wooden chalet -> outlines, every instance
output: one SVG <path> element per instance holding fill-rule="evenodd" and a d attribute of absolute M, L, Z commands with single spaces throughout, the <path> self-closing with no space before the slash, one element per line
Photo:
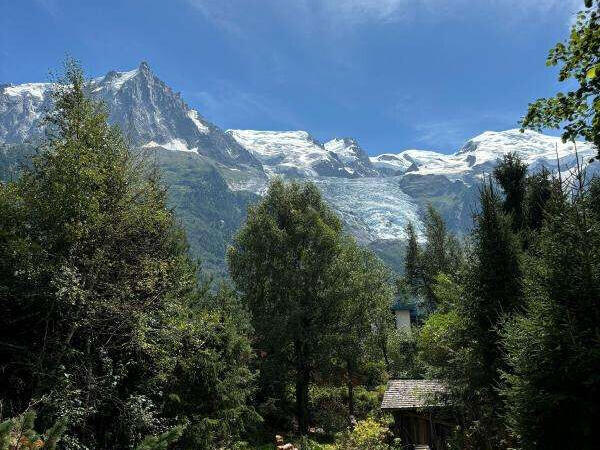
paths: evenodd
<path fill-rule="evenodd" d="M 434 380 L 389 380 L 382 402 L 381 409 L 391 413 L 394 419 L 393 433 L 402 440 L 403 448 L 418 450 L 440 450 L 444 448 L 451 431 L 452 421 L 448 414 L 444 398 L 446 390 L 441 382 Z"/>

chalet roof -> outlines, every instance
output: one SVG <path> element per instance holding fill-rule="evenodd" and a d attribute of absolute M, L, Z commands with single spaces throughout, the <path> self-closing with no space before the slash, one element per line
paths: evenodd
<path fill-rule="evenodd" d="M 438 395 L 446 393 L 446 389 L 440 381 L 436 380 L 390 380 L 385 391 L 381 407 L 381 409 L 388 410 L 413 409 L 429 406 L 440 406 L 439 402 L 434 398 Z"/>

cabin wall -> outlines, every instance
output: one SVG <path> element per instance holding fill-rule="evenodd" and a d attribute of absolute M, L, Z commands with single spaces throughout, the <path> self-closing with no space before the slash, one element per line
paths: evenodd
<path fill-rule="evenodd" d="M 450 434 L 450 430 L 447 424 L 438 422 L 435 418 L 426 412 L 421 413 L 414 411 L 393 411 L 394 422 L 393 431 L 395 436 L 400 438 L 403 445 L 421 446 L 422 449 L 428 447 L 432 450 L 441 450 L 446 448 L 446 443 Z"/>

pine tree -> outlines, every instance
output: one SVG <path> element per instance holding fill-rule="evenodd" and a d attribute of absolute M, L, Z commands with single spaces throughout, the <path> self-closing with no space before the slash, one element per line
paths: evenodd
<path fill-rule="evenodd" d="M 595 447 L 594 429 L 600 418 L 598 403 L 600 392 L 597 369 L 600 364 L 600 352 L 598 348 L 598 325 L 600 318 L 600 308 L 597 301 L 600 294 L 600 217 L 597 212 L 598 198 L 596 188 L 585 188 L 582 182 L 571 196 L 564 195 L 562 187 L 556 187 L 548 204 L 545 220 L 535 250 L 527 259 L 526 311 L 509 322 L 502 332 L 508 366 L 502 373 L 506 383 L 502 390 L 506 406 L 507 424 L 524 449 L 551 449 L 574 448 L 591 449 Z"/>
<path fill-rule="evenodd" d="M 404 277 L 408 285 L 412 295 L 416 295 L 423 289 L 422 258 L 422 251 L 418 242 L 415 228 L 413 223 L 409 221 L 405 229 L 407 237 L 407 244 L 405 260 L 405 266 Z"/>
<path fill-rule="evenodd" d="M 524 202 L 525 218 L 525 227 L 528 232 L 540 232 L 544 219 L 546 215 L 546 210 L 553 192 L 556 188 L 556 182 L 552 179 L 551 174 L 548 169 L 542 168 L 540 171 L 527 177 L 527 188 Z"/>
<path fill-rule="evenodd" d="M 449 232 L 443 219 L 437 210 L 431 205 L 429 205 L 425 217 L 425 236 L 426 240 L 420 260 L 420 265 L 423 281 L 423 286 L 422 290 L 425 303 L 425 310 L 430 313 L 436 310 L 436 297 L 433 289 L 436 278 L 441 272 L 451 276 L 455 274 L 460 266 L 461 254 L 460 246 L 454 235 Z"/>
<path fill-rule="evenodd" d="M 46 119 L 51 132 L 45 145 L 18 181 L 0 185 L 0 304 L 4 313 L 0 317 L 0 395 L 5 413 L 15 415 L 33 401 L 37 402 L 41 425 L 51 425 L 55 418 L 64 416 L 70 425 L 66 437 L 72 446 L 95 448 L 131 448 L 147 434 L 156 434 L 177 421 L 190 421 L 185 439 L 192 440 L 195 427 L 202 425 L 204 448 L 214 448 L 215 443 L 234 438 L 253 413 L 246 400 L 251 395 L 253 375 L 248 368 L 250 358 L 249 341 L 243 329 L 235 333 L 229 319 L 207 305 L 213 295 L 198 288 L 196 265 L 189 259 L 185 237 L 167 203 L 167 192 L 157 171 L 131 152 L 118 129 L 108 126 L 106 108 L 86 97 L 86 84 L 79 66 L 69 61 L 65 80 L 55 88 L 55 108 Z"/>
<path fill-rule="evenodd" d="M 513 233 L 511 216 L 506 214 L 498 194 L 490 181 L 482 187 L 480 196 L 481 210 L 475 221 L 473 251 L 474 263 L 467 276 L 464 300 L 458 304 L 457 313 L 466 321 L 461 344 L 470 350 L 469 357 L 461 362 L 457 393 L 461 397 L 459 402 L 465 406 L 465 425 L 470 431 L 470 439 L 479 448 L 496 448 L 506 436 L 502 423 L 502 411 L 496 389 L 500 380 L 500 371 L 504 364 L 499 331 L 505 320 L 521 307 L 522 303 L 523 280 L 520 244 L 517 236 Z M 467 379 L 467 386 L 459 385 Z"/>
<path fill-rule="evenodd" d="M 502 160 L 498 163 L 493 172 L 494 177 L 498 182 L 502 188 L 505 196 L 503 204 L 504 211 L 512 216 L 513 231 L 518 232 L 523 228 L 525 220 L 524 203 L 526 188 L 527 165 L 523 163 L 520 157 L 515 153 L 509 153 L 503 156 Z"/>
<path fill-rule="evenodd" d="M 43 447 L 49 450 L 55 450 L 58 443 L 68 427 L 67 422 L 64 418 L 59 419 L 55 424 L 44 433 L 39 433 L 35 431 L 34 426 L 37 414 L 34 410 L 29 410 L 17 417 L 5 420 L 0 423 L 0 450 L 29 450 Z"/>
<path fill-rule="evenodd" d="M 505 213 L 502 202 L 490 180 L 481 188 L 480 195 L 481 208 L 475 219 L 475 226 L 472 236 L 473 242 L 467 259 L 469 263 L 461 275 L 454 280 L 445 276 L 438 276 L 433 287 L 434 293 L 440 301 L 440 309 L 428 318 L 423 327 L 420 340 L 420 355 L 430 366 L 431 375 L 445 379 L 448 383 L 452 403 L 458 419 L 464 448 L 489 449 L 500 448 L 507 435 L 502 424 L 502 404 L 497 392 L 500 381 L 500 369 L 505 367 L 499 333 L 502 325 L 521 305 L 523 287 L 520 242 L 512 230 L 511 216 Z"/>

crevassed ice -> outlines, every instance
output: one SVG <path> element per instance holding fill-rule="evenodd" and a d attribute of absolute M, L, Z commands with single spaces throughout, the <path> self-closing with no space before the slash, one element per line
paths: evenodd
<path fill-rule="evenodd" d="M 420 231 L 422 225 L 417 213 L 418 207 L 413 201 L 399 186 L 399 177 L 393 177 L 382 178 L 378 177 L 351 179 L 330 177 L 323 177 L 312 180 L 319 187 L 328 203 L 341 215 L 344 221 L 350 228 L 364 231 L 363 240 L 372 241 L 378 239 L 406 239 L 405 227 L 408 221 L 412 221 Z"/>

